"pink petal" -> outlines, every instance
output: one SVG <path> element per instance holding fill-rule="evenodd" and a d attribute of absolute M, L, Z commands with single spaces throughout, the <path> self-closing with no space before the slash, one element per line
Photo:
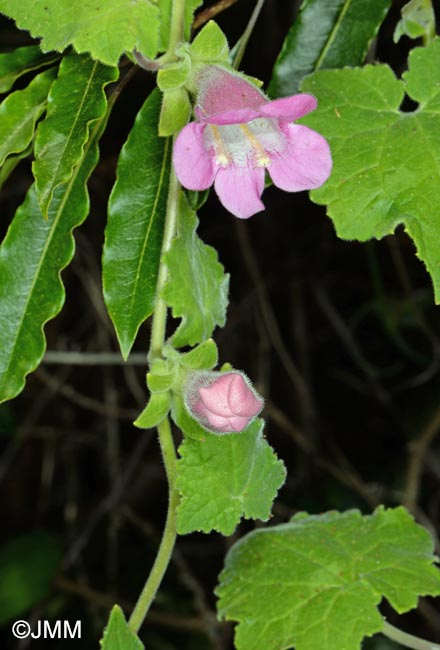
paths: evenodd
<path fill-rule="evenodd" d="M 208 411 L 216 415 L 224 417 L 228 417 L 233 414 L 229 406 L 228 401 L 229 387 L 233 377 L 230 373 L 227 373 L 223 376 L 217 377 L 209 386 L 199 388 L 199 395 L 203 404 L 206 408 L 205 414 L 208 418 Z"/>
<path fill-rule="evenodd" d="M 264 105 L 259 108 L 260 113 L 266 117 L 274 117 L 279 119 L 292 121 L 300 118 L 315 109 L 317 105 L 317 101 L 314 96 L 307 94 L 299 94 L 279 99 L 270 102 Z"/>
<path fill-rule="evenodd" d="M 246 417 L 234 416 L 228 419 L 228 427 L 226 430 L 237 432 L 244 430 L 248 425 L 251 419 L 251 418 Z"/>
<path fill-rule="evenodd" d="M 268 170 L 273 181 L 276 186 L 286 191 L 300 191 L 318 187 L 326 181 L 330 174 L 332 166 L 332 160 L 330 151 L 327 141 L 320 135 L 307 127 L 293 124 L 283 124 L 282 129 L 286 139 L 286 148 L 283 152 L 272 154 Z"/>
<path fill-rule="evenodd" d="M 231 164 L 227 167 L 220 167 L 215 178 L 215 189 L 220 200 L 224 207 L 238 218 L 248 218 L 258 212 L 264 210 L 264 205 L 261 200 L 261 196 L 264 188 L 264 177 L 265 173 L 263 167 L 258 167 L 254 168 L 250 166 L 240 167 Z"/>
<path fill-rule="evenodd" d="M 196 106 L 195 111 L 197 118 L 204 122 L 211 124 L 220 125 L 236 124 L 245 123 L 257 118 L 262 117 L 262 113 L 259 109 L 249 108 L 240 108 L 222 112 L 217 114 L 206 116 L 204 115 L 202 109 Z"/>
<path fill-rule="evenodd" d="M 229 389 L 228 403 L 231 411 L 237 416 L 246 417 L 250 419 L 259 413 L 263 406 L 263 401 L 256 397 L 241 375 L 235 374 L 230 384 Z"/>
<path fill-rule="evenodd" d="M 211 154 L 206 150 L 203 141 L 204 124 L 193 122 L 184 127 L 175 141 L 173 153 L 173 162 L 177 177 L 183 186 L 191 190 L 204 190 L 211 186 L 214 180 L 215 172 Z"/>
<path fill-rule="evenodd" d="M 234 73 L 218 66 L 205 66 L 198 75 L 197 79 L 199 90 L 199 94 L 197 100 L 197 104 L 201 107 L 202 113 L 205 117 L 218 114 L 235 109 L 252 108 L 256 108 L 267 102 L 266 96 L 253 85 Z"/>

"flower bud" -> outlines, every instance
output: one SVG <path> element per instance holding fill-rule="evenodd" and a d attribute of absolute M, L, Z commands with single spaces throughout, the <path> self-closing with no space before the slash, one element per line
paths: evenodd
<path fill-rule="evenodd" d="M 257 393 L 243 373 L 234 370 L 230 372 L 200 372 L 192 373 L 189 377 L 184 390 L 184 397 L 185 405 L 190 413 L 203 427 L 212 432 L 219 434 L 237 432 L 244 430 L 263 408 L 264 400 Z"/>

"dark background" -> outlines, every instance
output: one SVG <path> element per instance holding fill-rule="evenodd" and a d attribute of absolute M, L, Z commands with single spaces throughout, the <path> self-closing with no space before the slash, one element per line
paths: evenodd
<path fill-rule="evenodd" d="M 419 521 L 433 532 L 439 527 L 440 462 L 435 434 L 440 426 L 440 311 L 434 304 L 430 279 L 406 234 L 400 228 L 395 236 L 363 244 L 338 240 L 324 209 L 310 202 L 307 193 L 287 194 L 270 187 L 263 195 L 267 210 L 242 223 L 225 211 L 213 194 L 200 212 L 202 239 L 218 249 L 220 259 L 231 274 L 231 299 L 226 327 L 215 334 L 222 359 L 245 371 L 266 399 L 267 437 L 288 468 L 288 477 L 275 505 L 272 525 L 287 520 L 300 509 L 313 513 L 357 507 L 367 514 L 378 504 L 410 506 Z M 60 539 L 65 557 L 49 596 L 22 617 L 32 621 L 52 617 L 82 622 L 82 640 L 14 642 L 8 623 L 0 633 L 0 648 L 96 648 L 111 605 L 118 601 L 128 614 L 151 568 L 163 524 L 167 497 L 165 477 L 154 434 L 135 429 L 130 423 L 146 403 L 145 365 L 81 366 L 45 363 L 29 377 L 24 392 L 11 403 L 0 406 L 0 543 L 37 530 L 51 531 Z M 77 250 L 72 265 L 62 273 L 68 297 L 60 315 L 45 327 L 48 350 L 108 352 L 119 349 L 102 300 L 100 262 L 108 196 L 114 180 L 116 159 L 136 114 L 154 84 L 147 73 L 139 69 L 118 100 L 101 146 L 102 158 L 89 186 L 93 208 L 87 221 L 76 233 Z M 149 650 L 232 649 L 232 627 L 215 621 L 213 590 L 227 550 L 242 534 L 261 524 L 244 522 L 231 537 L 195 534 L 180 538 L 174 558 L 141 637 Z M 291 0 L 267 0 L 241 68 L 267 82 L 278 52 L 299 5 Z M 410 43 L 407 39 L 393 45 L 392 35 L 402 3 L 396 2 L 380 32 L 375 57 L 402 73 Z M 31 180 L 29 160 L 19 166 L 0 194 L 0 231 L 3 235 Z M 440 621 L 435 602 L 424 598 L 417 612 L 398 618 L 400 627 L 440 642 Z M 232 43 L 240 36 L 255 3 L 241 0 L 216 18 Z M 31 41 L 10 22 L 0 21 L 2 51 Z M 430 444 L 416 478 L 417 498 L 409 483 L 409 468 L 413 469 L 421 440 Z M 143 326 L 134 348 L 143 353 L 148 347 L 148 328 Z M 368 643 L 370 648 L 392 648 L 393 644 L 379 636 Z M 384 606 L 382 612 L 397 622 Z"/>

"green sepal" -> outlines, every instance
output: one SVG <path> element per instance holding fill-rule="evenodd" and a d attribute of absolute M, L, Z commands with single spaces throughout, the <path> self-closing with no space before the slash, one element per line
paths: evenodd
<path fill-rule="evenodd" d="M 183 88 L 174 88 L 176 89 L 167 90 L 163 93 L 163 97 L 159 122 L 159 136 L 165 137 L 173 135 L 182 129 L 189 121 L 191 114 L 191 103 L 187 91 Z"/>
<path fill-rule="evenodd" d="M 152 364 L 150 372 L 147 373 L 147 385 L 151 393 L 168 391 L 173 387 L 176 381 L 177 373 L 177 365 L 173 362 L 161 359 L 157 359 Z"/>
<path fill-rule="evenodd" d="M 148 404 L 142 412 L 134 422 L 133 424 L 138 428 L 145 429 L 154 428 L 164 420 L 169 411 L 171 403 L 171 397 L 169 392 L 156 392 L 151 394 Z"/>
<path fill-rule="evenodd" d="M 166 68 L 159 70 L 157 76 L 157 84 L 160 90 L 165 91 L 183 87 L 189 78 L 191 73 L 191 61 L 189 55 L 182 51 L 182 56 L 180 60 Z"/>
<path fill-rule="evenodd" d="M 189 204 L 192 210 L 196 212 L 205 204 L 209 196 L 210 192 L 210 188 L 200 191 L 192 190 L 187 190 L 187 196 Z"/>
<path fill-rule="evenodd" d="M 185 368 L 193 370 L 212 369 L 218 364 L 218 350 L 216 344 L 213 339 L 209 339 L 202 343 L 189 352 L 180 355 L 180 364 Z"/>
<path fill-rule="evenodd" d="M 171 409 L 171 417 L 179 429 L 188 437 L 198 441 L 204 441 L 208 436 L 215 435 L 205 429 L 197 422 L 193 419 L 186 409 L 181 395 L 175 393 L 173 395 Z"/>
<path fill-rule="evenodd" d="M 194 61 L 206 63 L 230 63 L 228 42 L 225 35 L 215 21 L 211 20 L 203 27 L 189 47 L 191 57 Z"/>
<path fill-rule="evenodd" d="M 428 40 L 434 38 L 436 31 L 436 27 L 435 14 L 431 0 L 411 0 L 401 9 L 401 18 L 396 26 L 393 37 L 393 41 L 397 43 L 403 34 L 413 39 L 424 37 Z"/>

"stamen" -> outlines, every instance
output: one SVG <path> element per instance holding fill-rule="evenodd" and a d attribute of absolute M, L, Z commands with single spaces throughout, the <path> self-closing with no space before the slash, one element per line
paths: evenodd
<path fill-rule="evenodd" d="M 211 128 L 214 140 L 214 146 L 216 155 L 215 158 L 216 162 L 223 167 L 225 167 L 229 165 L 231 161 L 227 153 L 219 130 L 217 126 L 211 124 L 210 127 Z"/>
<path fill-rule="evenodd" d="M 258 166 L 264 167 L 269 165 L 271 161 L 265 150 L 256 137 L 250 128 L 247 124 L 239 124 L 240 127 L 244 133 L 251 143 L 254 150 L 256 154 L 255 158 Z"/>

